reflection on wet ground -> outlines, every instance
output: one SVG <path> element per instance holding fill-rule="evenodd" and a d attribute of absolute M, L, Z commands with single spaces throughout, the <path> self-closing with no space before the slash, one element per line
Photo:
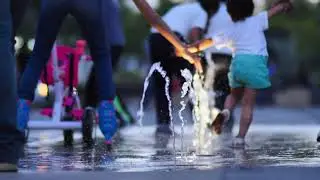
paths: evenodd
<path fill-rule="evenodd" d="M 122 172 L 163 170 L 167 171 L 181 169 L 211 169 L 219 167 L 238 166 L 247 168 L 261 166 L 320 166 L 320 148 L 315 141 L 315 137 L 318 131 L 318 126 L 310 125 L 293 126 L 287 125 L 253 125 L 249 134 L 247 144 L 249 145 L 244 149 L 234 149 L 221 142 L 219 138 L 215 137 L 210 147 L 202 150 L 200 154 L 196 154 L 193 145 L 193 134 L 192 126 L 188 125 L 185 129 L 183 144 L 184 144 L 182 151 L 180 137 L 175 137 L 176 142 L 173 146 L 173 138 L 168 136 L 155 136 L 155 126 L 132 127 L 122 130 L 116 138 L 115 146 L 110 150 L 98 139 L 93 147 L 84 147 L 81 143 L 81 137 L 79 133 L 75 135 L 76 142 L 73 147 L 64 147 L 62 142 L 63 138 L 61 131 L 32 131 L 30 135 L 30 139 L 25 148 L 25 158 L 21 160 L 20 166 L 21 172 L 48 171 L 89 171 L 93 170 L 98 171 L 102 170 L 107 171 L 118 171 Z"/>

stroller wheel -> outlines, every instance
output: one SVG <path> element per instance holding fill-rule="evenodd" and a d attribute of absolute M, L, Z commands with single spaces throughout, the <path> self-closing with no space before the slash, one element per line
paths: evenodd
<path fill-rule="evenodd" d="M 87 109 L 86 107 L 82 120 L 82 131 L 83 143 L 87 145 L 92 145 L 93 143 L 93 138 L 92 136 L 93 132 L 93 128 L 96 117 L 96 114 L 95 109 L 88 107 Z"/>
<path fill-rule="evenodd" d="M 64 130 L 63 132 L 64 138 L 64 145 L 67 146 L 72 146 L 73 144 L 74 138 L 73 140 L 73 135 L 74 131 L 73 130 L 69 130 L 68 128 L 68 130 Z M 65 119 L 64 117 L 64 121 L 72 121 L 72 118 L 70 118 L 66 117 Z"/>

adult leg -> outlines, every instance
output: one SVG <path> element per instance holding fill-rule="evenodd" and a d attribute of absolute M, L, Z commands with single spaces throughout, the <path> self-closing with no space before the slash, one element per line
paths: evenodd
<path fill-rule="evenodd" d="M 94 0 L 90 3 L 86 0 L 75 0 L 77 1 L 72 1 L 73 3 L 72 13 L 80 25 L 84 35 L 88 42 L 91 54 L 94 62 L 94 66 L 96 74 L 96 79 L 98 86 L 98 95 L 100 101 L 105 100 L 113 100 L 115 95 L 115 90 L 113 81 L 112 76 L 112 67 L 111 58 L 110 47 L 106 33 L 105 24 L 104 19 L 105 19 L 104 15 L 102 11 L 106 9 L 106 7 L 100 7 L 104 4 L 103 0 Z"/>
<path fill-rule="evenodd" d="M 120 60 L 121 55 L 123 51 L 123 48 L 125 48 L 121 45 L 111 45 L 110 51 L 111 49 L 111 54 L 112 64 L 113 70 L 116 70 L 119 62 Z"/>
<path fill-rule="evenodd" d="M 52 48 L 61 24 L 64 18 L 67 14 L 68 0 L 43 0 L 42 3 L 40 17 L 39 19 L 36 37 L 34 49 L 31 57 L 24 72 L 21 77 L 19 84 L 18 94 L 19 98 L 18 105 L 18 115 L 19 129 L 22 131 L 27 128 L 27 123 L 29 119 L 30 103 L 34 98 L 34 91 L 36 87 L 42 71 L 47 63 L 51 53 Z"/>
<path fill-rule="evenodd" d="M 166 126 L 170 124 L 170 119 L 168 105 L 168 101 L 165 92 L 165 80 L 157 71 L 153 76 L 153 84 L 155 99 L 156 114 L 157 122 L 158 125 L 166 125 Z M 156 62 L 161 62 L 161 65 L 165 71 L 169 71 L 168 70 L 170 66 L 168 63 L 172 63 L 168 60 L 171 58 L 172 54 L 171 44 L 166 40 L 159 34 L 151 34 L 149 38 L 149 51 L 150 59 L 152 64 Z M 171 72 L 166 72 L 169 73 Z"/>
<path fill-rule="evenodd" d="M 67 14 L 67 7 L 68 1 L 64 0 L 57 0 L 53 1 L 49 0 L 42 0 L 40 16 L 38 23 L 37 31 L 34 49 L 30 60 L 21 78 L 18 91 L 19 98 L 28 100 L 32 101 L 34 98 L 34 91 L 36 87 L 42 71 L 47 63 L 51 54 L 51 51 L 62 22 L 64 18 Z"/>
<path fill-rule="evenodd" d="M 118 115 L 123 122 L 124 123 L 123 125 L 127 124 L 131 124 L 135 123 L 135 120 L 131 113 L 129 111 L 127 106 L 126 105 L 119 92 L 117 92 L 116 97 L 114 102 L 116 109 Z M 114 71 L 116 70 L 123 50 L 123 46 L 119 45 L 112 45 L 111 48 L 112 66 Z M 117 89 L 116 87 L 116 91 L 118 91 Z"/>
<path fill-rule="evenodd" d="M 11 9 L 12 19 L 13 31 L 13 35 L 16 35 L 18 29 L 22 21 L 30 0 L 11 0 Z"/>
<path fill-rule="evenodd" d="M 91 0 L 90 2 L 86 0 L 73 0 L 72 3 L 72 8 L 71 12 L 75 17 L 80 25 L 83 32 L 88 42 L 91 53 L 94 63 L 98 88 L 99 104 L 98 113 L 99 111 L 99 124 L 100 128 L 106 139 L 106 143 L 111 143 L 112 137 L 116 133 L 117 129 L 117 124 L 113 102 L 115 95 L 115 89 L 112 77 L 112 67 L 110 51 L 110 47 L 108 41 L 106 29 L 104 12 L 107 8 L 104 0 Z"/>
<path fill-rule="evenodd" d="M 87 107 L 96 107 L 98 103 L 98 97 L 96 81 L 95 74 L 95 67 L 92 67 L 92 68 L 89 75 L 87 82 L 85 86 L 84 99 L 84 106 Z"/>
<path fill-rule="evenodd" d="M 85 87 L 85 107 L 95 107 L 98 103 L 98 95 L 96 90 L 97 88 L 95 74 L 95 68 L 93 67 L 89 75 L 89 77 L 87 83 Z M 130 113 L 127 107 L 119 94 L 115 97 L 114 103 L 116 110 L 116 115 L 117 117 L 120 121 L 120 127 L 124 126 L 129 123 L 133 123 L 136 121 Z M 122 46 L 111 46 L 112 66 L 115 67 L 118 62 L 118 60 L 120 57 L 122 49 Z"/>
<path fill-rule="evenodd" d="M 13 46 L 15 43 L 14 37 L 16 36 L 18 28 L 19 28 L 21 23 L 23 19 L 23 17 L 25 13 L 29 3 L 29 0 L 11 0 L 11 10 L 12 18 L 13 34 L 12 33 L 13 41 Z"/>
<path fill-rule="evenodd" d="M 96 78 L 95 76 L 96 72 L 95 67 L 92 67 L 88 80 L 85 87 L 85 106 L 96 107 L 96 106 L 98 103 L 98 95 L 96 82 Z M 119 60 L 123 47 L 121 46 L 111 46 L 111 55 L 112 65 L 113 69 L 115 69 Z"/>
<path fill-rule="evenodd" d="M 24 15 L 28 6 L 29 0 L 11 0 L 11 6 L 12 24 L 13 29 L 12 38 L 12 48 L 13 52 L 15 51 L 14 46 L 16 42 L 15 39 L 15 37 L 17 33 L 17 31 L 21 24 Z M 25 54 L 26 51 L 23 52 L 19 54 L 22 56 L 16 58 L 18 59 L 15 61 L 17 62 L 17 66 L 18 80 L 20 75 L 21 74 L 22 74 L 24 70 L 25 66 L 26 59 L 30 58 L 29 57 L 29 54 Z"/>
<path fill-rule="evenodd" d="M 16 165 L 22 150 L 23 140 L 23 133 L 17 129 L 16 108 L 16 88 L 15 67 L 15 63 L 13 60 L 13 54 L 11 50 L 12 45 L 11 38 L 12 29 L 10 7 L 10 0 L 1 0 L 0 3 L 0 54 L 1 58 L 0 65 L 0 78 L 1 82 L 0 93 L 1 98 L 0 111 L 0 153 L 0 171 L 16 171 L 17 169 Z"/>

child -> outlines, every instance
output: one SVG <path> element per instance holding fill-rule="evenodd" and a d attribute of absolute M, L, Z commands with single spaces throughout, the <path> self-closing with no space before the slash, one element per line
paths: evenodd
<path fill-rule="evenodd" d="M 290 10 L 292 6 L 289 0 L 282 0 L 275 4 L 273 6 L 270 10 L 262 12 L 254 16 L 252 16 L 254 8 L 253 0 L 227 0 L 227 10 L 230 15 L 233 22 L 234 22 L 233 29 L 229 32 L 225 32 L 226 36 L 214 37 L 203 41 L 190 49 L 190 51 L 194 51 L 197 49 L 203 49 L 207 47 L 211 44 L 219 44 L 225 42 L 229 38 L 233 41 L 235 48 L 235 53 L 230 67 L 229 78 L 229 83 L 231 88 L 231 94 L 228 96 L 224 105 L 224 110 L 218 114 L 216 118 L 210 126 L 217 134 L 220 134 L 222 126 L 225 122 L 229 120 L 230 113 L 235 107 L 239 100 L 242 99 L 242 107 L 239 133 L 234 140 L 234 146 L 244 146 L 245 142 L 244 140 L 252 120 L 253 111 L 257 92 L 258 90 L 267 88 L 271 86 L 268 75 L 267 63 L 268 57 L 267 46 L 264 31 L 268 29 L 269 24 L 268 19 L 277 14 Z"/>
<path fill-rule="evenodd" d="M 189 3 L 182 3 L 177 5 L 172 8 L 163 16 L 163 20 L 166 22 L 176 35 L 180 38 L 182 42 L 188 42 L 188 36 L 195 40 L 199 40 L 203 31 L 206 27 L 206 23 L 208 18 L 208 14 L 215 11 L 218 7 L 218 4 L 216 0 L 198 0 L 197 2 Z M 148 40 L 150 59 L 151 63 L 161 62 L 162 67 L 166 72 L 168 77 L 172 78 L 174 76 L 182 80 L 180 69 L 181 70 L 186 68 L 191 70 L 192 68 L 188 62 L 181 60 L 181 57 L 176 56 L 174 47 L 154 28 L 152 28 Z M 158 127 L 157 132 L 167 131 L 170 121 L 168 103 L 165 93 L 165 79 L 159 74 L 155 74 L 153 83 L 154 87 L 156 113 Z"/>

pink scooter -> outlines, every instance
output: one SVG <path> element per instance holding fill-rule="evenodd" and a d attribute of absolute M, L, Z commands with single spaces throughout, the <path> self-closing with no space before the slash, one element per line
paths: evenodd
<path fill-rule="evenodd" d="M 93 141 L 92 134 L 93 128 L 96 124 L 96 113 L 94 109 L 86 109 L 86 112 L 82 109 L 79 96 L 76 88 L 78 85 L 78 70 L 80 61 L 87 60 L 91 60 L 90 56 L 85 54 L 86 41 L 82 40 L 77 40 L 75 48 L 62 45 L 54 45 L 50 59 L 46 67 L 41 76 L 41 82 L 50 85 L 54 86 L 54 103 L 52 108 L 46 108 L 41 110 L 41 114 L 46 116 L 51 117 L 51 121 L 39 120 L 31 120 L 28 124 L 29 129 L 64 129 L 64 138 L 65 144 L 72 144 L 73 140 L 73 130 L 82 130 L 83 140 L 86 143 L 90 143 Z"/>

